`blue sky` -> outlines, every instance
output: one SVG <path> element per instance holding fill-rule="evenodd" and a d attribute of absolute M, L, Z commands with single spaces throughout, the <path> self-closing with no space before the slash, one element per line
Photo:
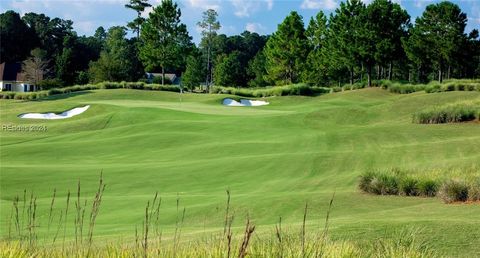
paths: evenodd
<path fill-rule="evenodd" d="M 223 26 L 220 32 L 229 35 L 238 34 L 246 30 L 263 34 L 269 34 L 275 31 L 279 23 L 293 10 L 298 11 L 304 18 L 305 23 L 321 9 L 328 14 L 338 7 L 340 0 L 231 0 L 227 1 L 217 0 L 176 0 L 182 10 L 182 21 L 188 26 L 190 34 L 196 43 L 200 42 L 200 34 L 196 24 L 201 18 L 201 13 L 208 8 L 214 8 L 219 14 L 219 20 Z M 30 12 L 44 13 L 51 17 L 58 17 L 74 21 L 74 27 L 79 35 L 91 35 L 99 25 L 106 28 L 117 25 L 124 25 L 135 16 L 134 12 L 123 7 L 128 0 L 0 0 L 0 11 L 13 10 L 22 14 Z M 454 0 L 468 16 L 467 32 L 480 27 L 480 0 Z M 412 21 L 423 12 L 428 4 L 439 2 L 438 0 L 393 0 L 407 10 L 412 17 Z M 150 0 L 151 5 L 158 5 L 162 0 Z M 373 0 L 362 0 L 367 3 Z"/>

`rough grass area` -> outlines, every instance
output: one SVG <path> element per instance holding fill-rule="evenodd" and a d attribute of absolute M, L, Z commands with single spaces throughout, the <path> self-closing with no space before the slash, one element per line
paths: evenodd
<path fill-rule="evenodd" d="M 379 87 L 387 90 L 390 92 L 398 94 L 408 94 L 421 91 L 424 91 L 428 93 L 444 92 L 453 91 L 480 91 L 480 80 L 460 79 L 452 79 L 444 81 L 441 85 L 439 82 L 435 81 L 425 84 L 413 84 L 405 82 L 392 81 L 386 80 L 376 80 L 372 81 L 372 87 Z M 366 82 L 359 82 L 352 85 L 347 84 L 342 87 L 334 87 L 333 90 L 335 92 L 349 90 L 353 90 L 366 88 L 368 86 Z"/>
<path fill-rule="evenodd" d="M 180 92 L 180 87 L 171 85 L 151 84 L 147 84 L 143 82 L 103 82 L 96 84 L 78 85 L 61 88 L 55 88 L 47 90 L 42 91 L 22 93 L 20 92 L 0 92 L 0 99 L 34 100 L 41 99 L 49 96 L 61 94 L 65 94 L 82 91 L 105 89 L 131 89 L 144 90 L 163 91 Z"/>
<path fill-rule="evenodd" d="M 218 94 L 228 94 L 240 96 L 245 97 L 259 97 L 282 96 L 298 95 L 305 96 L 314 96 L 332 92 L 331 88 L 322 87 L 310 86 L 306 84 L 294 84 L 292 85 L 280 86 L 261 88 L 257 88 L 253 89 L 249 88 L 239 88 L 227 87 L 215 86 L 211 88 L 211 93 Z"/>
<path fill-rule="evenodd" d="M 211 86 L 210 94 L 226 94 L 247 97 L 295 96 L 317 96 L 322 94 L 361 89 L 367 88 L 366 82 L 359 82 L 351 85 L 347 84 L 343 86 L 325 87 L 314 86 L 302 83 L 282 86 L 274 86 L 259 88 L 240 88 L 217 86 Z M 58 94 L 66 94 L 74 92 L 91 90 L 106 89 L 129 89 L 161 91 L 181 92 L 181 87 L 172 85 L 149 84 L 142 82 L 104 82 L 96 84 L 77 85 L 61 88 L 57 88 L 41 91 L 24 93 L 18 92 L 0 92 L 0 99 L 35 100 Z M 428 84 L 414 84 L 384 80 L 374 80 L 371 87 L 379 87 L 387 90 L 393 93 L 406 94 L 422 91 L 426 91 L 428 93 L 454 91 L 480 91 L 480 80 L 476 80 L 460 79 L 462 80 L 451 79 L 442 84 L 434 81 Z"/>
<path fill-rule="evenodd" d="M 480 118 L 480 102 L 470 102 L 466 103 L 462 103 L 440 106 L 430 108 L 417 112 L 413 116 L 413 122 L 421 124 L 433 124 L 450 123 L 454 123 L 472 121 Z"/>
<path fill-rule="evenodd" d="M 0 241 L 0 257 L 169 257 L 336 257 L 437 257 L 438 255 L 427 242 L 418 238 L 420 231 L 408 228 L 389 236 L 385 236 L 380 240 L 367 242 L 337 239 L 333 240 L 329 237 L 330 217 L 335 199 L 333 195 L 329 202 L 324 221 L 307 224 L 307 219 L 316 209 L 305 204 L 302 224 L 296 227 L 282 225 L 282 218 L 273 226 L 269 226 L 270 230 L 257 234 L 255 222 L 249 218 L 236 218 L 231 206 L 231 197 L 228 189 L 224 212 L 223 229 L 208 233 L 204 230 L 200 239 L 194 241 L 181 233 L 186 226 L 184 221 L 187 208 L 180 209 L 180 199 L 176 202 L 177 216 L 174 233 L 164 233 L 159 222 L 163 207 L 161 197 L 156 193 L 153 199 L 147 202 L 142 221 L 135 226 L 135 235 L 120 240 L 104 242 L 104 239 L 94 237 L 94 228 L 102 225 L 96 225 L 96 219 L 105 204 L 102 200 L 106 185 L 101 176 L 98 189 L 92 201 L 82 195 L 80 180 L 76 192 L 67 194 L 67 205 L 63 207 L 56 203 L 60 197 L 54 192 L 49 207 L 37 207 L 37 196 L 24 194 L 22 202 L 18 196 L 13 203 L 9 224 L 8 236 Z M 48 213 L 48 224 L 39 224 L 37 214 Z M 233 220 L 245 220 L 244 228 L 232 228 Z M 38 227 L 47 227 L 49 234 L 37 236 Z M 74 232 L 74 240 L 66 239 L 66 231 Z"/>
<path fill-rule="evenodd" d="M 97 245 L 90 248 L 86 244 L 76 245 L 69 241 L 64 248 L 60 246 L 55 247 L 47 246 L 31 247 L 26 243 L 0 241 L 0 257 L 7 257 L 23 258 L 32 257 L 50 258 L 71 257 L 190 257 L 209 258 L 232 257 L 375 257 L 379 258 L 406 257 L 427 257 L 432 258 L 441 256 L 432 249 L 428 242 L 419 241 L 415 235 L 416 231 L 399 232 L 397 236 L 390 238 L 383 238 L 371 243 L 361 245 L 339 240 L 324 239 L 315 234 L 308 233 L 303 240 L 296 231 L 286 229 L 279 238 L 275 235 L 269 236 L 254 236 L 243 254 L 241 252 L 243 241 L 240 231 L 230 242 L 221 234 L 217 234 L 213 237 L 205 237 L 199 241 L 185 241 L 176 245 L 170 242 L 163 242 L 159 244 L 159 239 L 153 236 L 146 251 L 141 244 L 135 245 L 133 239 L 128 243 L 122 242 Z"/>
<path fill-rule="evenodd" d="M 445 172 L 441 172 L 442 176 L 431 176 L 438 173 L 428 173 L 418 176 L 423 173 L 408 171 L 402 171 L 398 169 L 393 169 L 383 172 L 367 172 L 361 175 L 359 181 L 359 188 L 364 192 L 379 195 L 392 195 L 409 196 L 432 197 L 439 196 L 445 203 L 462 202 L 470 201 L 475 202 L 480 200 L 480 171 L 475 168 L 469 168 L 471 171 L 463 173 L 463 178 L 467 175 L 466 179 L 460 179 L 456 177 L 449 178 L 457 173 Z"/>
<path fill-rule="evenodd" d="M 15 198 L 19 197 L 18 208 L 22 217 L 24 188 L 28 199 L 33 191 L 37 206 L 35 230 L 41 245 L 46 235 L 53 237 L 58 230 L 57 244 L 62 245 L 64 232 L 66 241 L 75 241 L 74 219 L 77 212 L 75 204 L 78 179 L 82 182 L 80 204 L 87 200 L 85 217 L 89 220 L 99 174 L 102 169 L 106 187 L 93 233 L 95 246 L 123 239 L 133 245 L 136 227 L 141 235 L 146 205 L 156 190 L 163 201 L 159 218 L 165 242 L 174 238 L 177 219 L 181 219 L 186 208 L 180 241 L 194 242 L 209 238 L 211 232 L 223 232 L 226 188 L 231 191 L 231 214 L 235 216 L 232 226 L 240 239 L 245 229 L 245 217 L 249 216 L 256 227 L 255 233 L 273 238 L 274 226 L 282 216 L 282 227 L 300 235 L 304 205 L 308 202 L 307 228 L 316 229 L 323 226 L 332 192 L 336 193 L 330 219 L 329 237 L 333 241 L 339 240 L 356 245 L 358 240 L 373 243 L 407 227 L 422 228 L 417 240 L 432 240 L 429 244 L 434 251 L 449 256 L 475 257 L 480 251 L 480 205 L 446 205 L 438 198 L 407 198 L 396 195 L 381 196 L 361 193 L 358 189 L 358 178 L 365 171 L 385 171 L 392 166 L 411 173 L 414 178 L 423 172 L 438 169 L 448 174 L 448 178 L 469 181 L 446 168 L 459 169 L 458 174 L 467 172 L 461 168 L 475 165 L 480 168 L 480 127 L 478 123 L 461 123 L 442 126 L 428 126 L 412 123 L 412 114 L 419 110 L 466 101 L 477 101 L 480 97 L 480 92 L 459 91 L 436 93 L 394 94 L 379 87 L 310 97 L 300 96 L 267 97 L 268 106 L 235 108 L 222 105 L 222 100 L 230 95 L 206 94 L 181 94 L 174 92 L 121 89 L 85 91 L 53 95 L 38 101 L 0 100 L 0 237 L 8 237 L 10 216 Z M 80 115 L 65 120 L 30 120 L 17 118 L 20 113 L 59 111 L 89 104 L 90 108 Z M 54 188 L 57 192 L 53 222 L 58 221 L 67 204 L 67 193 L 71 191 L 67 231 L 52 222 L 48 233 L 49 213 Z M 44 127 L 48 130 L 14 130 L 19 126 L 26 128 Z M 85 221 L 83 235 L 87 235 L 89 222 Z M 240 249 L 237 241 L 234 249 Z M 28 218 L 27 207 L 24 216 Z"/>

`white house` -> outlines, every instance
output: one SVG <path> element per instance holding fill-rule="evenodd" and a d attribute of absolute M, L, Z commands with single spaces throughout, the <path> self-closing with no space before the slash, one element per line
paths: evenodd
<path fill-rule="evenodd" d="M 37 87 L 25 81 L 25 76 L 22 71 L 21 63 L 2 63 L 0 66 L 0 91 L 30 92 L 37 90 Z"/>

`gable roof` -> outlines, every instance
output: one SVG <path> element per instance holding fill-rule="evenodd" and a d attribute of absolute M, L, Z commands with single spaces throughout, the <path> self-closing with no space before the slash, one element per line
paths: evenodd
<path fill-rule="evenodd" d="M 0 65 L 0 80 L 3 81 L 21 81 L 24 79 L 24 75 L 21 73 L 22 69 L 22 67 L 21 63 L 3 63 L 1 64 Z"/>
<path fill-rule="evenodd" d="M 180 82 L 181 78 L 174 73 L 165 73 L 165 78 L 169 80 L 173 85 L 177 85 L 181 83 Z M 161 77 L 162 75 L 162 73 L 146 73 L 147 79 L 151 80 L 155 77 Z"/>

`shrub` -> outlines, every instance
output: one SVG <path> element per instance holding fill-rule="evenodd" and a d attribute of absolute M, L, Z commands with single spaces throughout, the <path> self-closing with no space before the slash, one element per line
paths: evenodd
<path fill-rule="evenodd" d="M 406 177 L 400 180 L 399 188 L 400 194 L 407 196 L 418 196 L 419 194 L 418 184 L 418 180 L 410 177 Z"/>
<path fill-rule="evenodd" d="M 478 116 L 478 111 L 480 108 L 473 104 L 457 104 L 455 105 L 451 105 L 431 108 L 423 111 L 418 112 L 413 115 L 413 120 L 415 123 L 426 124 L 453 123 L 458 122 L 462 122 L 475 120 Z"/>
<path fill-rule="evenodd" d="M 439 196 L 443 199 L 445 203 L 459 202 L 463 202 L 467 200 L 468 198 L 468 186 L 465 182 L 456 180 L 450 180 L 443 183 L 439 190 Z"/>
<path fill-rule="evenodd" d="M 152 80 L 152 83 L 155 84 L 162 84 L 162 77 L 161 75 L 159 76 L 154 76 Z M 172 83 L 169 78 L 165 77 L 164 80 L 164 84 L 167 85 L 171 85 Z"/>
<path fill-rule="evenodd" d="M 372 172 L 368 172 L 363 174 L 360 176 L 359 188 L 363 191 L 368 193 L 372 193 L 371 183 L 374 178 L 375 178 L 376 174 Z"/>
<path fill-rule="evenodd" d="M 418 185 L 417 183 L 418 191 L 418 195 L 420 196 L 429 197 L 433 197 L 437 195 L 437 193 L 439 186 L 438 182 L 434 180 L 425 179 L 423 180 L 419 180 Z"/>
<path fill-rule="evenodd" d="M 54 88 L 60 88 L 64 86 L 63 82 L 59 79 L 55 78 L 56 79 L 46 79 L 39 82 L 38 85 L 42 90 L 46 90 Z"/>
<path fill-rule="evenodd" d="M 332 88 L 332 92 L 341 92 L 342 91 L 342 87 L 336 86 Z"/>
<path fill-rule="evenodd" d="M 373 178 L 370 184 L 371 189 L 372 193 L 378 194 L 381 195 L 394 195 L 398 194 L 398 181 L 396 177 L 396 176 L 389 175 L 385 174 L 379 174 Z"/>
<path fill-rule="evenodd" d="M 468 200 L 471 201 L 480 201 L 480 178 L 477 178 L 477 179 L 470 183 L 468 187 Z"/>
<path fill-rule="evenodd" d="M 426 93 L 433 93 L 440 92 L 441 90 L 441 86 L 438 84 L 433 84 L 431 85 L 427 85 L 425 89 Z"/>
<path fill-rule="evenodd" d="M 281 96 L 296 95 L 311 96 L 329 93 L 333 90 L 325 87 L 310 86 L 306 84 L 294 84 L 292 85 L 279 86 L 260 88 L 238 88 L 217 86 L 211 87 L 211 93 L 218 94 L 227 94 L 240 96 L 245 97 L 260 97 Z"/>

